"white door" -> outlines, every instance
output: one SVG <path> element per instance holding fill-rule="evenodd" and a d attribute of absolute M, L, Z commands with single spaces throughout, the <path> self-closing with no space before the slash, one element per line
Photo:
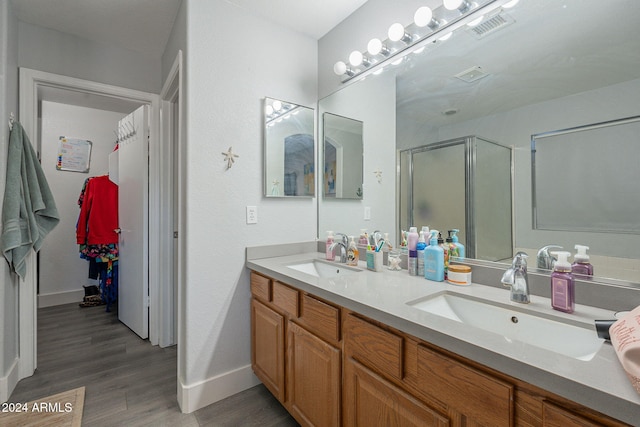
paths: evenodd
<path fill-rule="evenodd" d="M 148 107 L 146 104 L 119 121 L 119 169 L 118 173 L 119 187 L 119 224 L 120 230 L 118 272 L 118 316 L 121 321 L 142 338 L 148 338 L 149 324 L 148 292 L 149 288 L 148 277 L 148 141 L 149 130 Z"/>

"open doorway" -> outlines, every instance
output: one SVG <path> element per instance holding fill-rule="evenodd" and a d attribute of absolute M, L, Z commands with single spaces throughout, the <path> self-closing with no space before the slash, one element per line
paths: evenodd
<path fill-rule="evenodd" d="M 152 143 L 161 144 L 159 121 L 160 102 L 157 95 L 102 84 L 28 69 L 20 69 L 20 118 L 24 128 L 33 141 L 40 141 L 40 128 L 38 124 L 38 109 L 48 90 L 53 89 L 64 92 L 68 95 L 79 94 L 83 97 L 95 96 L 108 100 L 150 105 L 150 130 Z M 163 329 L 159 319 L 171 318 L 170 324 L 174 324 L 177 310 L 170 305 L 162 304 L 161 282 L 156 278 L 167 276 L 173 277 L 172 265 L 163 261 L 161 254 L 173 239 L 173 227 L 165 227 L 159 218 L 165 216 L 172 218 L 172 212 L 164 212 L 159 201 L 160 194 L 171 193 L 171 188 L 164 187 L 159 177 L 163 176 L 165 160 L 160 157 L 166 156 L 166 150 L 154 148 L 149 154 L 149 256 L 150 296 L 158 302 L 150 306 L 149 321 L 149 341 L 154 345 L 159 344 L 159 337 Z M 20 325 L 19 338 L 20 344 L 19 377 L 24 378 L 32 375 L 37 365 L 37 333 L 36 326 L 37 312 L 36 308 L 38 268 L 35 257 L 31 256 L 28 261 L 27 276 L 20 288 L 20 302 L 19 311 Z"/>

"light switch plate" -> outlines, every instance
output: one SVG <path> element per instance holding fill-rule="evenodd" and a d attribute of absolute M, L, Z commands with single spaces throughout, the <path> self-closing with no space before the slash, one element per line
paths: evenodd
<path fill-rule="evenodd" d="M 246 223 L 249 224 L 257 224 L 258 220 L 257 207 L 255 206 L 247 206 L 246 209 Z"/>
<path fill-rule="evenodd" d="M 371 220 L 371 208 L 369 207 L 364 207 L 364 220 Z"/>

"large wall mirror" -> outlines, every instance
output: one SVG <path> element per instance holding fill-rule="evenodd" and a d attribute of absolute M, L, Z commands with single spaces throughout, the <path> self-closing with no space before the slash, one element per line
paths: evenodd
<path fill-rule="evenodd" d="M 387 68 L 379 75 L 370 74 L 358 81 L 352 81 L 319 103 L 320 112 L 326 106 L 367 114 L 374 109 L 379 120 L 394 131 L 386 133 L 386 145 L 377 145 L 378 155 L 365 158 L 365 177 L 378 166 L 381 158 L 391 157 L 395 160 L 399 151 L 472 135 L 478 135 L 513 149 L 513 250 L 526 250 L 534 266 L 537 249 L 549 244 L 557 244 L 574 253 L 575 244 L 589 245 L 596 276 L 640 284 L 640 235 L 605 231 L 544 230 L 533 227 L 531 136 L 562 129 L 568 129 L 640 115 L 640 39 L 637 35 L 640 11 L 632 1 L 564 0 L 519 1 L 516 7 L 499 11 L 499 16 L 488 17 L 497 25 L 487 25 L 482 32 L 462 27 L 449 40 L 432 43 L 420 54 L 410 54 L 399 64 Z M 397 241 L 399 214 L 363 221 L 360 214 L 358 223 L 347 222 L 347 207 L 331 205 L 323 199 L 319 205 L 319 235 L 323 237 L 325 229 L 357 233 L 359 228 L 394 230 L 393 238 Z M 392 202 L 398 210 L 397 200 L 408 199 L 401 193 L 415 190 L 400 185 L 392 196 L 376 202 L 365 197 L 373 212 L 383 210 Z M 589 168 L 604 179 L 616 171 Z M 575 191 L 589 204 L 590 191 L 584 189 Z M 395 180 L 395 175 L 384 173 L 384 179 Z M 640 184 L 636 183 L 636 191 L 640 193 Z M 446 187 L 446 176 L 441 184 Z"/>
<path fill-rule="evenodd" d="M 314 109 L 272 98 L 265 98 L 264 113 L 264 193 L 265 197 L 315 197 L 315 149 L 314 126 Z"/>
<path fill-rule="evenodd" d="M 322 117 L 323 123 L 323 194 L 325 198 L 352 199 L 363 199 L 362 185 L 363 181 L 363 122 L 329 113 L 324 113 Z"/>

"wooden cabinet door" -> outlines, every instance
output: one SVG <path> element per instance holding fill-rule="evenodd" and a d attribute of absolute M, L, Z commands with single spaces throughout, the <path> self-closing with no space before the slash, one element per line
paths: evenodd
<path fill-rule="evenodd" d="M 603 425 L 588 420 L 551 403 L 545 401 L 543 404 L 543 427 L 595 427 Z"/>
<path fill-rule="evenodd" d="M 284 317 L 252 298 L 251 308 L 252 369 L 256 375 L 279 401 L 284 402 L 285 380 L 284 364 L 285 360 L 284 352 L 285 348 L 284 337 Z"/>
<path fill-rule="evenodd" d="M 286 405 L 294 417 L 304 426 L 321 426 L 334 427 L 340 425 L 341 379 L 341 351 L 289 320 L 287 338 L 287 384 Z"/>
<path fill-rule="evenodd" d="M 449 426 L 449 421 L 444 417 L 421 402 L 349 357 L 344 364 L 344 399 L 343 403 L 344 425 L 350 427 L 442 427 Z"/>

